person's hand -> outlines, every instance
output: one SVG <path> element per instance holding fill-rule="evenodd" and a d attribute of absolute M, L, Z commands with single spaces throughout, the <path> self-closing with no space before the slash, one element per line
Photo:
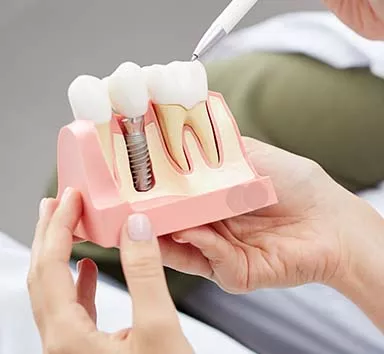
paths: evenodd
<path fill-rule="evenodd" d="M 384 0 L 324 0 L 327 6 L 348 26 L 366 38 L 377 40 L 384 40 Z"/>
<path fill-rule="evenodd" d="M 289 287 L 311 282 L 332 284 L 346 275 L 354 262 L 362 261 L 364 247 L 361 244 L 361 235 L 369 232 L 371 220 L 382 219 L 361 200 L 345 190 L 330 178 L 319 165 L 311 161 L 249 138 L 244 138 L 247 152 L 258 173 L 272 177 L 279 201 L 277 205 L 255 212 L 201 227 L 180 232 L 159 239 L 165 265 L 183 272 L 202 276 L 214 281 L 226 291 L 234 293 L 244 293 L 260 288 Z M 377 246 L 384 242 L 384 236 L 379 243 L 371 242 Z M 363 244 L 370 243 L 367 236 Z M 372 259 L 372 254 L 363 256 Z"/>
<path fill-rule="evenodd" d="M 157 239 L 153 236 L 148 218 L 141 214 L 131 216 L 121 234 L 121 260 L 125 276 L 129 285 L 133 306 L 133 327 L 110 335 L 97 330 L 96 322 L 95 298 L 97 275 L 97 267 L 91 260 L 82 260 L 79 265 L 79 275 L 76 285 L 73 281 L 69 266 L 72 244 L 72 236 L 82 212 L 81 198 L 77 192 L 67 190 L 60 204 L 51 199 L 43 200 L 41 207 L 41 216 L 37 226 L 32 253 L 31 267 L 28 278 L 28 286 L 34 315 L 41 337 L 44 354 L 86 354 L 90 353 L 137 354 L 193 354 L 192 348 L 183 335 L 179 322 L 177 312 L 168 291 L 163 270 Z"/>

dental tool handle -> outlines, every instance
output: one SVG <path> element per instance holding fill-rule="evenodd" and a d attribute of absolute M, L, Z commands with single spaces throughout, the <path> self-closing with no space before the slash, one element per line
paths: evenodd
<path fill-rule="evenodd" d="M 222 13 L 217 19 L 214 23 L 214 25 L 220 25 L 228 35 L 233 29 L 253 7 L 257 2 L 259 0 L 233 0 Z"/>
<path fill-rule="evenodd" d="M 213 23 L 201 39 L 193 53 L 192 60 L 193 61 L 199 58 L 208 52 L 233 30 L 233 29 L 253 7 L 258 0 L 233 0 L 219 16 Z"/>

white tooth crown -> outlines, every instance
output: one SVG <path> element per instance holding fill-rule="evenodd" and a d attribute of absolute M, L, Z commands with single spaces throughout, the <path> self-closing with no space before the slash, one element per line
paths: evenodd
<path fill-rule="evenodd" d="M 126 62 L 118 67 L 118 68 L 109 78 L 108 83 L 110 100 L 115 111 L 116 112 L 126 117 L 135 118 L 142 116 L 147 112 L 149 101 L 149 94 L 145 75 L 141 68 L 136 64 L 130 62 Z"/>
<path fill-rule="evenodd" d="M 98 124 L 106 123 L 110 121 L 112 116 L 112 111 L 107 89 L 101 80 L 93 76 L 83 75 L 76 78 L 69 87 L 68 92 L 68 97 L 74 116 L 76 120 L 90 120 Z"/>
<path fill-rule="evenodd" d="M 199 103 L 207 100 L 208 94 L 208 87 L 206 70 L 200 61 L 186 62 L 175 61 L 165 66 L 161 65 L 155 65 L 143 68 L 146 77 L 149 90 L 153 103 L 163 105 L 173 105 L 177 104 L 183 106 L 185 109 L 190 110 Z"/>

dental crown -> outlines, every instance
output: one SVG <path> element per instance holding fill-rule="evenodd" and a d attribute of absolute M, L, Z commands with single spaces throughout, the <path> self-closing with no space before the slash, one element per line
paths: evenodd
<path fill-rule="evenodd" d="M 149 95 L 145 76 L 140 66 L 130 62 L 126 62 L 118 67 L 118 69 L 109 77 L 108 84 L 110 100 L 114 110 L 118 113 L 126 117 L 135 118 L 142 116 L 148 111 Z"/>
<path fill-rule="evenodd" d="M 83 75 L 76 78 L 71 84 L 68 90 L 68 97 L 74 116 L 76 120 L 88 120 L 93 121 L 97 124 L 108 123 L 112 117 L 112 112 L 107 90 L 101 80 L 93 76 Z"/>
<path fill-rule="evenodd" d="M 155 65 L 143 68 L 146 76 L 149 90 L 153 103 L 157 104 L 168 105 L 177 103 L 181 105 L 186 109 L 191 109 L 200 102 L 207 100 L 208 94 L 208 87 L 206 71 L 202 63 L 198 61 L 192 62 L 184 62 L 176 61 L 166 65 Z"/>

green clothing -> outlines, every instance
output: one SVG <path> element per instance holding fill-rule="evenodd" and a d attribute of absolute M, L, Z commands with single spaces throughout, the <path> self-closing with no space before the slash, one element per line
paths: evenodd
<path fill-rule="evenodd" d="M 242 135 L 250 136 L 314 160 L 321 164 L 333 178 L 353 192 L 373 186 L 384 179 L 384 81 L 371 75 L 368 69 L 337 70 L 317 61 L 301 55 L 257 53 L 239 57 L 235 59 L 209 64 L 207 68 L 210 89 L 223 94 L 237 121 Z M 124 283 L 117 250 L 108 250 L 87 243 L 74 246 L 73 259 L 89 257 L 95 260 L 101 270 Z M 176 304 L 194 287 L 198 285 L 202 279 L 166 270 L 170 290 Z M 56 197 L 56 175 L 49 191 L 48 196 Z"/>

